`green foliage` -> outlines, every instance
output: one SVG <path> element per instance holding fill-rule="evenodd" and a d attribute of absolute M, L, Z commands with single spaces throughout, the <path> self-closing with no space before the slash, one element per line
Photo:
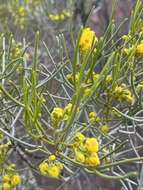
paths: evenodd
<path fill-rule="evenodd" d="M 142 16 L 143 10 L 141 0 L 138 0 L 130 21 L 129 33 L 119 38 L 117 34 L 127 20 L 125 18 L 118 28 L 115 27 L 114 16 L 114 10 L 108 27 L 103 36 L 99 37 L 88 27 L 81 29 L 77 37 L 71 33 L 72 47 L 68 47 L 67 40 L 62 33 L 55 37 L 58 43 L 54 47 L 54 56 L 46 42 L 41 41 L 43 31 L 36 32 L 35 36 L 35 40 L 32 51 L 28 50 L 32 46 L 31 41 L 26 43 L 25 37 L 22 42 L 17 41 L 10 33 L 10 25 L 6 28 L 5 33 L 1 34 L 0 39 L 0 57 L 1 61 L 0 70 L 0 137 L 1 141 L 0 150 L 1 155 L 0 158 L 1 176 L 10 175 L 15 176 L 14 184 L 19 185 L 21 179 L 14 168 L 12 174 L 7 172 L 7 168 L 12 161 L 13 155 L 20 155 L 23 160 L 29 166 L 29 170 L 35 171 L 45 176 L 58 178 L 63 180 L 67 180 L 78 172 L 79 168 L 84 171 L 110 180 L 120 180 L 122 183 L 127 182 L 131 184 L 136 183 L 139 176 L 139 172 L 136 166 L 141 167 L 143 157 L 139 155 L 138 150 L 142 149 L 142 138 L 138 131 L 141 127 L 143 122 L 142 113 L 143 100 L 142 96 L 143 82 L 143 69 L 142 65 L 143 51 L 143 46 L 142 39 L 143 35 Z M 31 15 L 34 16 L 36 10 L 40 7 L 48 6 L 47 12 L 43 12 L 48 20 L 52 7 L 45 1 L 24 1 L 22 5 L 14 2 L 8 3 L 9 11 L 7 14 L 1 12 L 3 18 L 8 18 L 10 14 L 14 20 L 14 25 L 19 26 L 21 31 L 27 32 Z M 126 171 L 123 166 L 127 166 L 133 162 L 135 166 L 130 170 Z M 46 61 L 42 64 L 42 57 L 44 55 L 48 61 L 53 64 L 46 66 Z M 42 156 L 37 160 L 30 160 L 30 157 L 35 154 Z M 56 27 L 58 27 L 58 22 L 66 22 L 66 19 L 56 19 Z M 2 19 L 3 26 L 7 25 L 8 19 Z M 138 137 L 141 143 L 134 144 Z M 5 12 L 5 5 L 1 5 L 1 9 Z M 9 183 L 11 189 L 16 188 Z M 4 190 L 4 185 L 5 181 L 2 181 Z M 141 187 L 141 179 L 139 184 Z"/>

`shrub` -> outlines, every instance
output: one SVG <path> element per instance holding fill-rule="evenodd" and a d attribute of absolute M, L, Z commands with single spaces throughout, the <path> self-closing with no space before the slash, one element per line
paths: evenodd
<path fill-rule="evenodd" d="M 117 36 L 118 32 L 127 20 L 125 19 L 117 29 L 115 26 L 114 19 L 114 10 L 107 29 L 102 37 L 97 37 L 94 31 L 88 26 L 81 28 L 77 38 L 73 43 L 73 55 L 69 53 L 66 41 L 63 34 L 57 35 L 58 47 L 57 45 L 59 62 L 51 55 L 50 50 L 44 41 L 43 45 L 46 50 L 40 49 L 40 33 L 36 32 L 33 57 L 28 50 L 29 44 L 16 42 L 12 35 L 9 37 L 2 34 L 0 39 L 1 43 L 0 106 L 0 130 L 1 134 L 0 157 L 0 161 L 2 181 L 2 186 L 4 190 L 13 189 L 25 180 L 20 178 L 20 165 L 18 165 L 19 173 L 16 168 L 13 157 L 18 156 L 18 154 L 30 169 L 44 176 L 66 180 L 74 175 L 81 170 L 109 180 L 119 180 L 124 184 L 125 181 L 136 186 L 142 186 L 141 176 L 139 182 L 137 179 L 141 174 L 137 168 L 141 168 L 143 158 L 138 152 L 142 147 L 142 138 L 140 132 L 142 125 L 142 111 L 143 101 L 142 97 L 143 81 L 142 61 L 143 53 L 143 44 L 142 40 L 143 34 L 142 9 L 142 2 L 138 0 L 131 17 L 129 30 L 127 34 L 120 37 Z M 46 51 L 51 60 L 53 67 L 49 69 L 48 67 L 40 62 L 43 51 Z M 21 7 L 18 13 L 27 16 L 25 9 Z"/>

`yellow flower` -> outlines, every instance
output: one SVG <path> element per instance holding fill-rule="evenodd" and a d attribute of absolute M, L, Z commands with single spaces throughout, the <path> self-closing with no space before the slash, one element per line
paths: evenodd
<path fill-rule="evenodd" d="M 3 183 L 2 188 L 3 186 L 3 190 L 11 190 L 11 187 L 9 183 Z"/>
<path fill-rule="evenodd" d="M 107 125 L 103 125 L 100 129 L 103 134 L 106 135 L 108 134 L 109 130 L 109 126 Z"/>
<path fill-rule="evenodd" d="M 59 167 L 55 165 L 52 166 L 49 166 L 48 171 L 48 175 L 51 177 L 58 178 L 60 174 L 60 170 L 61 172 L 60 167 Z"/>
<path fill-rule="evenodd" d="M 18 175 L 13 175 L 11 181 L 12 186 L 16 186 L 21 183 L 21 177 Z"/>
<path fill-rule="evenodd" d="M 4 175 L 2 178 L 3 181 L 5 182 L 9 182 L 10 180 L 10 176 L 8 175 Z"/>
<path fill-rule="evenodd" d="M 86 164 L 88 164 L 90 166 L 96 166 L 100 165 L 100 161 L 99 157 L 97 153 L 92 153 L 86 160 Z"/>
<path fill-rule="evenodd" d="M 85 88 L 83 94 L 84 92 L 84 96 L 89 96 L 91 92 L 91 88 L 87 87 Z"/>
<path fill-rule="evenodd" d="M 51 118 L 52 122 L 58 124 L 62 119 L 64 114 L 64 110 L 63 109 L 59 107 L 55 107 L 52 112 L 51 114 Z"/>
<path fill-rule="evenodd" d="M 84 28 L 81 35 L 79 43 L 80 48 L 82 52 L 86 52 L 86 51 L 90 50 L 93 44 L 98 41 L 97 36 L 96 38 L 95 32 L 88 27 L 86 28 Z"/>
<path fill-rule="evenodd" d="M 99 144 L 96 138 L 87 138 L 85 142 L 85 146 L 86 150 L 90 153 L 98 152 L 99 148 Z"/>
<path fill-rule="evenodd" d="M 56 156 L 54 155 L 50 155 L 48 159 L 50 161 L 55 161 L 56 160 Z"/>
<path fill-rule="evenodd" d="M 83 153 L 78 151 L 76 151 L 75 154 L 75 158 L 78 162 L 83 163 L 85 162 L 85 157 Z"/>
<path fill-rule="evenodd" d="M 143 56 L 143 43 L 142 43 L 138 45 L 137 44 L 136 51 L 136 56 Z"/>
<path fill-rule="evenodd" d="M 43 175 L 47 175 L 48 169 L 49 167 L 47 163 L 46 162 L 42 162 L 39 166 L 40 173 Z"/>

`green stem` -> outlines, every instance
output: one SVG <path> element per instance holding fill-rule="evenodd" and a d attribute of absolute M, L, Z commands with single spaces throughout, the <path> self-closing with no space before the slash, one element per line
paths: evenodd
<path fill-rule="evenodd" d="M 25 107 L 24 104 L 23 104 L 11 96 L 2 86 L 1 84 L 0 86 L 0 90 L 10 99 L 14 102 L 16 103 L 16 105 L 23 107 Z"/>
<path fill-rule="evenodd" d="M 118 146 L 117 147 L 115 150 L 113 150 L 102 157 L 99 159 L 102 160 L 106 158 L 106 157 L 111 155 L 115 152 L 123 147 L 128 141 L 127 139 L 126 141 L 122 143 Z"/>
<path fill-rule="evenodd" d="M 102 173 L 97 170 L 91 171 L 87 169 L 84 169 L 89 173 L 96 174 L 97 176 L 110 180 L 119 180 L 123 179 L 128 178 L 131 176 L 136 176 L 137 174 L 137 172 L 130 172 L 126 174 L 121 176 L 122 175 L 117 176 L 113 176 L 107 175 Z"/>
<path fill-rule="evenodd" d="M 143 161 L 143 157 L 139 157 L 141 158 L 132 158 L 119 161 L 118 161 L 111 163 L 99 166 L 98 165 L 98 169 L 103 169 L 108 168 L 114 166 L 125 164 L 135 161 Z"/>

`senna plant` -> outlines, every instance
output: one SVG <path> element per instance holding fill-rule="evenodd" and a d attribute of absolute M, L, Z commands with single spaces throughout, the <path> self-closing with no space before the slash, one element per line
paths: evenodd
<path fill-rule="evenodd" d="M 0 56 L 1 62 L 0 71 L 0 136 L 1 140 L 0 151 L 0 161 L 1 185 L 4 190 L 11 190 L 21 186 L 23 182 L 21 168 L 12 160 L 13 155 L 19 155 L 22 161 L 26 163 L 30 170 L 41 175 L 66 181 L 82 170 L 93 175 L 110 180 L 119 180 L 125 189 L 130 188 L 135 188 L 139 190 L 142 188 L 142 164 L 143 158 L 141 150 L 142 148 L 142 137 L 141 132 L 143 119 L 142 114 L 143 98 L 142 100 L 143 78 L 142 62 L 143 54 L 143 26 L 142 17 L 143 9 L 141 0 L 138 0 L 130 21 L 128 34 L 117 38 L 118 31 L 130 20 L 125 19 L 118 28 L 115 27 L 114 18 L 114 10 L 107 30 L 102 37 L 98 38 L 93 30 L 87 26 L 81 29 L 76 40 L 72 42 L 73 46 L 73 52 L 71 57 L 63 34 L 57 35 L 58 53 L 59 61 L 55 60 L 45 42 L 41 43 L 39 31 L 35 34 L 34 53 L 32 58 L 29 54 L 28 49 L 29 45 L 24 40 L 21 44 L 14 39 L 12 34 L 8 39 L 3 33 L 0 38 L 0 47 L 1 51 Z M 40 47 L 43 46 L 52 63 L 52 69 L 40 62 Z"/>

